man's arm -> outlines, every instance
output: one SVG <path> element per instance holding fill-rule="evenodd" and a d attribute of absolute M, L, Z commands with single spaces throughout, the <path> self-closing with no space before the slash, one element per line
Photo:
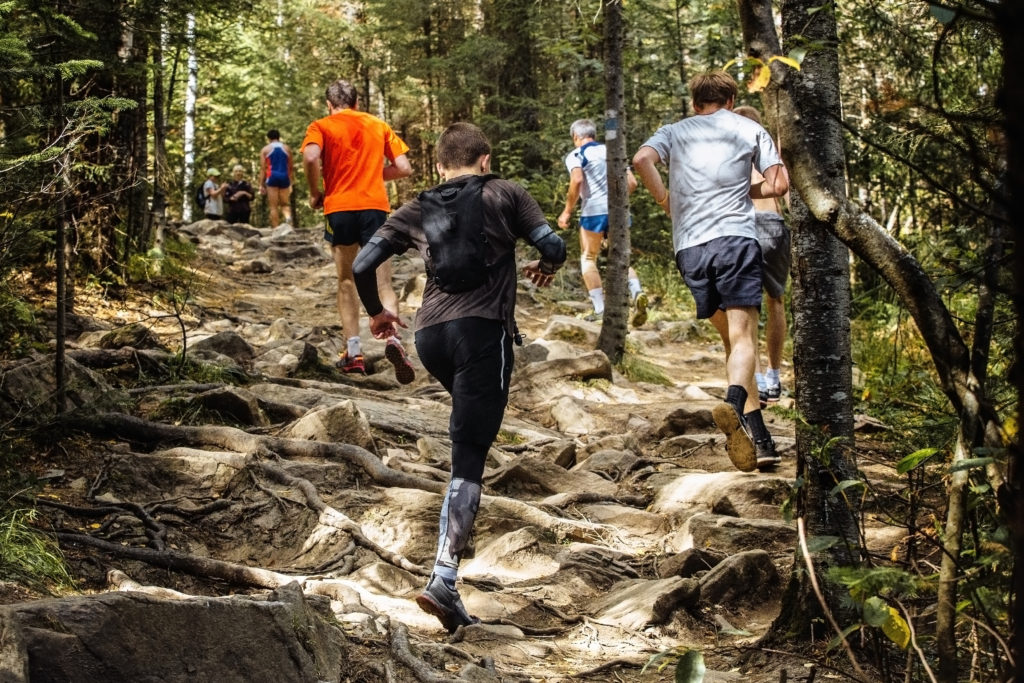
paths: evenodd
<path fill-rule="evenodd" d="M 583 180 L 583 172 L 582 168 L 574 168 L 570 173 L 570 179 L 565 206 L 557 221 L 558 226 L 563 229 L 567 228 L 569 224 L 569 220 L 579 198 Z"/>
<path fill-rule="evenodd" d="M 396 333 L 396 326 L 407 327 L 395 312 L 386 310 L 380 301 L 376 275 L 377 268 L 395 254 L 395 249 L 388 240 L 383 237 L 375 235 L 358 253 L 352 265 L 353 277 L 359 297 L 370 319 L 370 330 L 375 338 L 386 338 Z"/>
<path fill-rule="evenodd" d="M 789 189 L 789 182 L 788 173 L 783 164 L 777 164 L 770 167 L 763 172 L 764 179 L 759 183 L 751 186 L 750 197 L 754 199 L 781 197 L 785 195 Z"/>
<path fill-rule="evenodd" d="M 633 167 L 640 180 L 655 199 L 657 204 L 663 208 L 666 212 L 670 214 L 669 201 L 669 193 L 665 185 L 661 174 L 656 165 L 661 160 L 657 150 L 645 145 L 636 152 L 633 159 Z"/>
<path fill-rule="evenodd" d="M 309 143 L 303 149 L 303 166 L 309 188 L 309 203 L 312 209 L 321 208 L 323 203 L 323 193 L 321 189 L 321 147 L 314 143 Z"/>
<path fill-rule="evenodd" d="M 629 196 L 634 192 L 638 185 L 638 181 L 632 171 L 627 167 L 627 192 Z"/>
<path fill-rule="evenodd" d="M 530 231 L 527 239 L 540 253 L 542 258 L 528 263 L 523 268 L 524 274 L 535 284 L 539 286 L 547 286 L 551 284 L 555 273 L 563 266 L 566 259 L 566 247 L 564 241 L 552 231 L 546 223 Z"/>
<path fill-rule="evenodd" d="M 383 179 L 385 182 L 410 176 L 412 172 L 412 167 L 406 155 L 403 154 L 396 157 L 390 165 L 385 165 L 383 172 Z"/>
<path fill-rule="evenodd" d="M 262 194 L 266 194 L 266 181 L 267 147 L 265 146 L 261 149 L 260 156 L 259 172 L 260 176 L 259 192 Z"/>
<path fill-rule="evenodd" d="M 294 179 L 293 160 L 292 151 L 288 145 L 283 145 L 284 150 L 287 156 L 287 165 L 288 175 L 290 183 L 294 184 Z"/>

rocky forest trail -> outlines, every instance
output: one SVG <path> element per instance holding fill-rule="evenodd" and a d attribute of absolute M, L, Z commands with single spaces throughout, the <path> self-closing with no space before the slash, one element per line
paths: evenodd
<path fill-rule="evenodd" d="M 651 656 L 676 647 L 703 650 L 710 680 L 776 681 L 785 667 L 792 682 L 808 675 L 799 658 L 762 671 L 739 665 L 738 655 L 766 631 L 779 610 L 783 583 L 791 567 L 796 531 L 780 514 L 794 478 L 792 426 L 784 409 L 767 413 L 785 462 L 774 472 L 744 474 L 732 468 L 709 412 L 724 393 L 722 351 L 685 320 L 654 320 L 629 335 L 630 352 L 661 369 L 672 386 L 628 381 L 593 349 L 598 327 L 572 317 L 577 304 L 520 284 L 518 322 L 528 339 L 517 355 L 507 418 L 488 460 L 473 556 L 460 569 L 460 591 L 469 610 L 485 622 L 448 635 L 414 603 L 432 564 L 440 504 L 449 466 L 448 397 L 415 359 L 411 329 L 405 336 L 418 376 L 410 386 L 399 386 L 378 342 L 363 331 L 369 375 L 345 377 L 332 367 L 344 338 L 337 323 L 334 268 L 317 231 L 269 230 L 202 221 L 179 231 L 199 251 L 185 309 L 175 316 L 165 297 L 132 302 L 80 295 L 68 351 L 73 403 L 96 411 L 70 420 L 74 433 L 30 466 L 47 483 L 35 500 L 44 526 L 56 531 L 82 597 L 21 601 L 23 592 L 4 585 L 6 636 L 0 655 L 0 680 L 133 680 L 144 669 L 159 681 L 649 681 L 672 680 L 672 670 L 639 672 Z M 3 366 L 0 412 L 48 408 L 52 356 Z M 409 326 L 422 289 L 422 263 L 405 255 L 396 261 L 396 282 Z M 185 329 L 188 355 L 209 379 L 178 385 L 169 375 Z M 883 528 L 868 542 L 891 545 L 893 535 Z"/>

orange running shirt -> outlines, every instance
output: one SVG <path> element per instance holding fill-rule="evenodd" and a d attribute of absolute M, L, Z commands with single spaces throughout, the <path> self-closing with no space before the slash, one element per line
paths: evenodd
<path fill-rule="evenodd" d="M 321 159 L 324 188 L 324 214 L 371 209 L 390 211 L 390 205 L 383 177 L 384 159 L 394 162 L 397 157 L 408 152 L 409 148 L 385 122 L 367 113 L 351 109 L 345 109 L 313 122 L 308 127 L 301 148 L 309 144 L 317 144 L 321 149 Z"/>

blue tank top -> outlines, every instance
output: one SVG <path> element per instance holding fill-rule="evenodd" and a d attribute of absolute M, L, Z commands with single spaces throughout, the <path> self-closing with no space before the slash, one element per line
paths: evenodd
<path fill-rule="evenodd" d="M 271 149 L 266 158 L 265 169 L 266 184 L 275 187 L 288 187 L 290 184 L 288 164 L 288 155 L 280 141 L 275 141 L 270 144 Z"/>

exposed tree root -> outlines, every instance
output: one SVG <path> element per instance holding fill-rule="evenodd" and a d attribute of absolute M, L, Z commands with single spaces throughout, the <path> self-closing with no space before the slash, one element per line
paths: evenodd
<path fill-rule="evenodd" d="M 572 505 L 583 504 L 594 504 L 611 503 L 643 509 L 648 505 L 649 501 L 647 497 L 636 495 L 606 495 L 594 492 L 569 492 L 554 494 L 543 499 L 538 504 L 560 508 L 564 508 Z"/>
<path fill-rule="evenodd" d="M 150 421 L 119 413 L 106 413 L 100 415 L 71 417 L 68 422 L 71 426 L 91 434 L 108 438 L 112 435 L 144 443 L 151 446 L 156 442 L 185 443 L 192 445 L 215 446 L 243 453 L 258 455 L 270 452 L 287 458 L 316 458 L 346 461 L 361 468 L 377 485 L 416 489 L 442 494 L 446 484 L 391 469 L 385 466 L 376 455 L 358 446 L 340 443 L 329 443 L 251 434 L 237 428 L 222 426 L 175 426 Z"/>
<path fill-rule="evenodd" d="M 356 543 L 370 550 L 387 562 L 419 576 L 429 576 L 430 570 L 409 560 L 400 554 L 388 550 L 368 539 L 363 533 L 360 526 L 350 518 L 334 508 L 327 505 L 321 500 L 315 486 L 307 480 L 287 473 L 283 468 L 273 463 L 262 461 L 256 464 L 265 474 L 280 483 L 298 488 L 306 498 L 308 506 L 320 514 L 320 522 L 341 530 L 349 534 Z"/>
<path fill-rule="evenodd" d="M 646 664 L 647 659 L 640 660 L 627 658 L 619 658 L 604 663 L 594 668 L 576 673 L 573 677 L 585 681 L 589 680 L 595 675 L 616 669 L 623 668 L 633 668 L 640 669 Z"/>
<path fill-rule="evenodd" d="M 418 681 L 422 683 L 454 683 L 455 679 L 438 674 L 432 667 L 413 654 L 409 646 L 408 631 L 407 627 L 399 622 L 394 622 L 391 629 L 390 648 L 392 653 L 397 660 L 411 671 Z"/>
<path fill-rule="evenodd" d="M 553 516 L 527 503 L 509 498 L 484 495 L 482 499 L 481 510 L 490 515 L 499 516 L 503 514 L 508 516 L 522 519 L 525 523 L 537 526 L 552 532 L 558 541 L 568 539 L 587 542 L 601 542 L 607 540 L 607 536 L 614 533 L 614 529 L 606 525 L 577 521 Z"/>
<path fill-rule="evenodd" d="M 83 534 L 63 532 L 56 532 L 56 537 L 62 544 L 92 547 L 117 556 L 145 562 L 152 565 L 183 572 L 198 576 L 224 580 L 236 584 L 264 588 L 274 589 L 295 581 L 302 581 L 304 577 L 284 574 L 260 568 L 255 568 L 229 562 L 196 556 L 171 549 L 159 550 L 123 545 Z"/>

